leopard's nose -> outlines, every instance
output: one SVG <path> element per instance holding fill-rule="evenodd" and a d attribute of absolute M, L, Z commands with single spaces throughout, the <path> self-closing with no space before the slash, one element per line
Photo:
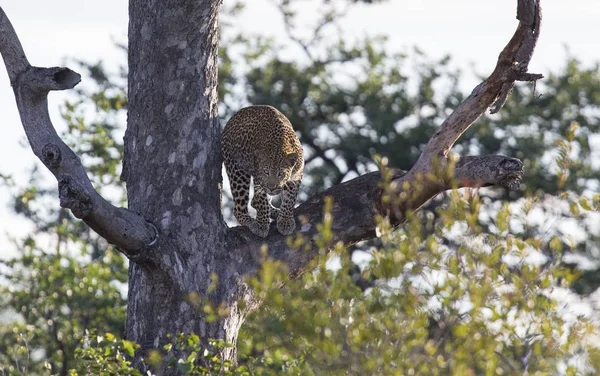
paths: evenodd
<path fill-rule="evenodd" d="M 269 190 L 273 190 L 277 188 L 278 188 L 278 180 L 274 177 L 271 176 L 267 179 L 266 184 L 266 185 Z"/>

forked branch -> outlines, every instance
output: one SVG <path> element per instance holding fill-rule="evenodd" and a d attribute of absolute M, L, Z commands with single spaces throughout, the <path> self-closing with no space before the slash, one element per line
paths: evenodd
<path fill-rule="evenodd" d="M 22 123 L 33 152 L 54 175 L 58 182 L 60 205 L 71 210 L 74 216 L 81 219 L 106 240 L 122 249 L 125 254 L 132 256 L 154 241 L 157 234 L 153 225 L 147 222 L 140 216 L 126 209 L 115 207 L 102 198 L 92 185 L 80 160 L 70 148 L 60 139 L 49 117 L 47 98 L 48 93 L 53 90 L 71 89 L 80 82 L 80 75 L 67 68 L 58 67 L 46 68 L 34 67 L 30 65 L 15 31 L 4 11 L 0 7 L 0 49 L 15 95 Z"/>
<path fill-rule="evenodd" d="M 475 88 L 472 92 L 443 123 L 430 139 L 417 162 L 408 172 L 394 171 L 385 196 L 381 184 L 383 180 L 379 172 L 367 174 L 329 189 L 310 198 L 296 209 L 300 224 L 300 232 L 309 240 L 317 233 L 315 225 L 322 220 L 323 200 L 325 196 L 331 196 L 334 202 L 332 211 L 334 239 L 346 245 L 376 237 L 376 215 L 386 215 L 392 224 L 401 225 L 409 212 L 415 211 L 440 192 L 456 187 L 478 187 L 494 185 L 517 190 L 523 171 L 523 163 L 517 159 L 501 156 L 462 157 L 453 168 L 448 169 L 450 149 L 471 124 L 495 104 L 493 111 L 498 111 L 505 101 L 515 81 L 536 81 L 544 76 L 526 72 L 540 32 L 541 13 L 540 0 L 518 0 L 517 16 L 519 24 L 513 36 L 499 56 L 496 67 L 490 76 Z M 239 261 L 244 259 L 243 252 L 250 253 L 256 260 L 260 259 L 260 249 L 264 241 L 268 245 L 269 256 L 286 262 L 293 274 L 301 274 L 315 255 L 317 248 L 314 244 L 310 251 L 290 249 L 284 238 L 273 229 L 265 241 L 257 239 L 240 227 L 232 229 L 232 246 L 241 250 L 242 254 L 236 256 Z M 239 266 L 244 272 L 251 273 L 258 267 L 258 263 L 248 263 Z"/>

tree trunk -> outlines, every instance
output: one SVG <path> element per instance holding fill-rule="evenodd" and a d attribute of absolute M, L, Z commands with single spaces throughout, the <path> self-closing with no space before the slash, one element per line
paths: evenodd
<path fill-rule="evenodd" d="M 217 111 L 218 10 L 220 2 L 211 0 L 193 1 L 131 0 L 129 8 L 129 76 L 128 87 L 129 107 L 125 146 L 123 178 L 126 182 L 130 209 L 139 213 L 158 228 L 159 236 L 154 244 L 141 251 L 144 255 L 140 261 L 130 263 L 127 329 L 127 338 L 142 345 L 144 349 L 154 348 L 168 342 L 167 333 L 197 333 L 205 342 L 209 338 L 218 338 L 234 344 L 245 313 L 233 308 L 227 318 L 207 323 L 197 305 L 185 302 L 196 297 L 203 299 L 212 280 L 218 278 L 218 288 L 210 297 L 215 304 L 223 302 L 231 308 L 239 296 L 235 279 L 228 280 L 229 252 L 226 237 L 227 228 L 221 213 L 221 185 L 220 128 Z M 235 360 L 235 350 L 223 354 L 227 360 Z"/>

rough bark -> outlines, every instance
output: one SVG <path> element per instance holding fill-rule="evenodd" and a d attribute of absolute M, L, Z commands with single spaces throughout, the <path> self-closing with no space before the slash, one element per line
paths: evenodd
<path fill-rule="evenodd" d="M 228 252 L 226 240 L 227 228 L 221 213 L 221 185 L 220 128 L 217 111 L 218 100 L 217 91 L 218 1 L 178 0 L 166 3 L 161 0 L 131 0 L 130 4 L 129 39 L 128 125 L 126 130 L 123 179 L 127 184 L 129 207 L 157 226 L 160 235 L 154 245 L 137 254 L 130 267 L 129 282 L 127 337 L 147 348 L 153 348 L 168 341 L 167 334 L 181 332 L 196 333 L 203 339 L 222 338 L 235 344 L 243 316 L 235 311 L 226 319 L 208 323 L 197 308 L 185 301 L 192 292 L 204 298 L 215 273 L 219 279 L 219 289 L 212 298 L 233 307 L 240 294 L 237 281 L 229 271 L 230 265 L 222 259 Z M 223 355 L 234 358 L 234 352 Z"/>
<path fill-rule="evenodd" d="M 62 205 L 69 208 L 107 240 L 119 246 L 130 261 L 127 338 L 141 344 L 143 350 L 135 359 L 141 369 L 141 358 L 147 350 L 160 347 L 171 333 L 197 333 L 202 339 L 219 338 L 234 344 L 244 317 L 259 304 L 242 278 L 260 268 L 260 247 L 266 243 L 270 257 L 285 261 L 294 275 L 306 272 L 316 252 L 289 248 L 284 239 L 273 227 L 267 239 L 259 239 L 243 227 L 227 228 L 221 215 L 221 161 L 219 149 L 220 129 L 217 118 L 218 0 L 130 0 L 129 49 L 129 109 L 122 177 L 127 183 L 129 210 L 111 206 L 93 189 L 78 158 L 57 136 L 48 117 L 46 97 L 47 91 L 71 88 L 79 82 L 79 75 L 65 68 L 34 68 L 28 64 L 15 32 L 0 8 L 0 51 L 5 61 L 26 132 L 34 152 L 57 177 Z M 370 173 L 329 189 L 310 198 L 296 209 L 299 232 L 310 242 L 322 217 L 324 197 L 333 198 L 333 225 L 336 241 L 347 245 L 376 236 L 376 215 L 386 215 L 392 224 L 401 226 L 407 213 L 416 210 L 440 192 L 455 187 L 475 187 L 496 185 L 512 189 L 518 188 L 523 166 L 519 160 L 502 156 L 464 157 L 448 170 L 450 149 L 467 128 L 493 104 L 495 112 L 502 106 L 515 81 L 540 79 L 541 75 L 526 73 L 538 37 L 541 17 L 539 0 L 518 0 L 519 27 L 500 55 L 494 72 L 476 88 L 432 136 L 417 163 L 407 172 L 393 170 L 389 181 L 382 178 L 379 172 Z M 221 320 L 208 323 L 192 296 L 225 305 L 230 313 Z M 225 359 L 236 360 L 234 348 L 222 354 Z M 217 278 L 217 289 L 209 293 L 208 287 Z M 163 368 L 158 374 L 170 373 Z M 243 309 L 236 303 L 244 301 Z"/>

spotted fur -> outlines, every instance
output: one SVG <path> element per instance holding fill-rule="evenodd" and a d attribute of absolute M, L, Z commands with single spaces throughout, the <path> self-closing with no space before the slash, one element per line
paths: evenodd
<path fill-rule="evenodd" d="M 289 235 L 295 230 L 295 220 L 293 216 L 293 210 L 303 174 L 304 162 L 302 147 L 290 122 L 283 114 L 273 107 L 264 105 L 245 107 L 232 116 L 223 130 L 221 145 L 226 171 L 229 178 L 234 204 L 234 215 L 240 224 L 247 227 L 256 235 L 263 237 L 268 236 L 270 219 L 276 219 L 278 231 L 284 235 Z M 249 193 L 251 177 L 254 185 L 254 194 L 251 204 L 257 212 L 256 219 L 252 218 L 248 213 Z M 268 196 L 281 195 L 281 209 L 272 207 Z"/>

